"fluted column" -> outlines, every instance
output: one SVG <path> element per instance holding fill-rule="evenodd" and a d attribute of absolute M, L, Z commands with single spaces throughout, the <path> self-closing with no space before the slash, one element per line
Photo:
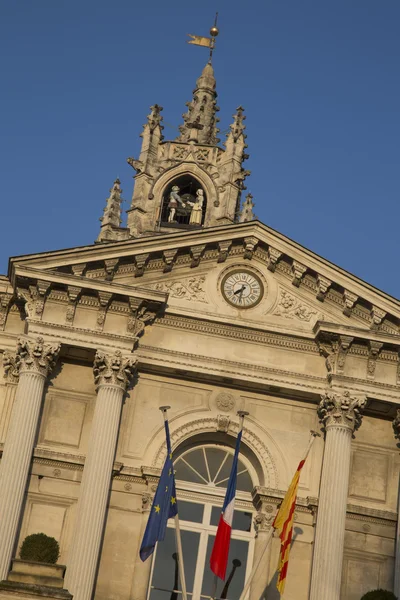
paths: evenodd
<path fill-rule="evenodd" d="M 135 562 L 132 585 L 131 596 L 132 600 L 146 600 L 149 586 L 152 561 L 149 559 L 143 562 L 139 556 L 139 552 L 137 552 L 137 557 Z M 142 520 L 139 543 L 140 544 L 144 535 L 152 503 L 152 498 L 150 494 L 146 493 L 142 495 Z"/>
<path fill-rule="evenodd" d="M 271 552 L 271 539 L 269 542 L 267 549 L 265 550 L 268 537 L 271 529 L 274 509 L 269 505 L 262 510 L 258 512 L 254 520 L 256 535 L 254 551 L 253 564 L 257 563 L 261 554 L 265 551 L 258 572 L 256 573 L 250 588 L 250 600 L 264 600 L 265 596 L 265 591 L 269 581 L 269 576 Z"/>
<path fill-rule="evenodd" d="M 133 356 L 123 357 L 120 351 L 113 354 L 107 354 L 97 351 L 94 364 L 94 372 L 97 395 L 96 403 L 77 507 L 77 515 L 72 544 L 69 550 L 65 580 L 65 588 L 74 595 L 74 600 L 90 600 L 93 591 L 104 525 L 113 465 L 116 449 L 122 404 L 127 387 L 133 376 L 136 360 Z"/>
<path fill-rule="evenodd" d="M 310 600 L 340 600 L 343 555 L 351 453 L 351 442 L 354 431 L 361 425 L 362 411 L 366 400 L 350 396 L 349 392 L 340 393 L 328 392 L 322 396 L 318 409 L 318 415 L 325 429 L 325 445 L 318 508 L 311 583 Z"/>
<path fill-rule="evenodd" d="M 27 481 L 38 424 L 46 378 L 54 365 L 60 348 L 60 344 L 51 346 L 44 343 L 42 337 L 34 341 L 21 337 L 18 341 L 17 351 L 14 356 L 6 354 L 4 358 L 4 367 L 6 375 L 10 377 L 19 377 L 9 428 L 6 438 L 0 469 L 0 580 L 4 580 L 7 576 L 13 553 Z"/>

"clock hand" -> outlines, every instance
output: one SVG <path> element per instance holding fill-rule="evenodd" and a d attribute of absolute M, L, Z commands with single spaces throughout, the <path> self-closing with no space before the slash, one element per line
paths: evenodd
<path fill-rule="evenodd" d="M 234 295 L 240 294 L 241 293 L 242 294 L 246 287 L 245 285 L 242 285 L 242 287 L 234 292 Z"/>

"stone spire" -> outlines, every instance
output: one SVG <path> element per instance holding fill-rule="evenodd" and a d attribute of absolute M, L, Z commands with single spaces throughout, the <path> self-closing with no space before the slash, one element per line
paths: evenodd
<path fill-rule="evenodd" d="M 196 83 L 196 87 L 193 93 L 193 99 L 185 105 L 188 107 L 187 113 L 183 115 L 184 123 L 179 127 L 180 135 L 176 141 L 185 142 L 193 141 L 200 144 L 209 145 L 217 145 L 220 140 L 216 137 L 219 130 L 217 127 L 219 120 L 216 115 L 220 108 L 216 104 L 217 93 L 216 92 L 216 81 L 214 75 L 214 71 L 211 63 L 209 61 L 206 65 Z"/>
<path fill-rule="evenodd" d="M 239 216 L 239 222 L 246 222 L 254 220 L 256 218 L 253 209 L 255 205 L 252 194 L 248 193 L 246 197 L 244 203 L 243 201 L 242 209 Z"/>
<path fill-rule="evenodd" d="M 118 241 L 129 237 L 127 229 L 121 227 L 122 220 L 121 217 L 121 204 L 122 200 L 121 195 L 122 191 L 120 187 L 120 180 L 117 178 L 114 182 L 113 186 L 110 191 L 110 196 L 107 198 L 103 216 L 100 218 L 101 224 L 100 232 L 96 242 L 113 241 Z"/>

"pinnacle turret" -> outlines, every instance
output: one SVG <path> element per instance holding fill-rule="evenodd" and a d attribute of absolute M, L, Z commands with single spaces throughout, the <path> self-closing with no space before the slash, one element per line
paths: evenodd
<path fill-rule="evenodd" d="M 213 69 L 211 63 L 207 63 L 196 83 L 196 87 L 193 93 L 193 99 L 186 104 L 188 111 L 183 115 L 184 123 L 179 127 L 180 135 L 176 141 L 187 142 L 192 141 L 200 144 L 209 145 L 216 145 L 220 140 L 216 137 L 219 130 L 216 126 L 219 121 L 215 114 L 220 110 L 216 103 L 217 94 L 216 91 L 216 82 Z"/>
<path fill-rule="evenodd" d="M 241 211 L 239 215 L 239 222 L 246 222 L 254 220 L 256 218 L 254 214 L 253 209 L 255 205 L 252 194 L 248 193 L 246 197 L 244 202 L 243 203 Z"/>
<path fill-rule="evenodd" d="M 103 215 L 100 219 L 101 223 L 100 232 L 96 242 L 115 241 L 128 238 L 129 237 L 127 229 L 121 227 L 122 220 L 121 217 L 121 207 L 122 199 L 121 195 L 122 191 L 120 185 L 120 180 L 117 178 L 114 182 L 113 186 L 110 190 L 110 195 L 106 200 L 106 206 Z"/>

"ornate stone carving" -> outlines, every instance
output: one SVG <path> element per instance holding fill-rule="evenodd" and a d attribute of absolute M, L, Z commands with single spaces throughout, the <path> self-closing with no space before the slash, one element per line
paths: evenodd
<path fill-rule="evenodd" d="M 372 306 L 371 312 L 372 320 L 371 328 L 379 328 L 387 313 L 384 311 L 375 306 Z"/>
<path fill-rule="evenodd" d="M 256 534 L 257 538 L 260 532 L 267 532 L 271 529 L 273 518 L 272 514 L 267 514 L 262 512 L 258 512 L 254 518 L 254 526 Z"/>
<path fill-rule="evenodd" d="M 259 239 L 253 236 L 249 236 L 249 237 L 244 238 L 244 258 L 247 259 L 251 260 L 253 256 L 255 250 L 258 244 Z"/>
<path fill-rule="evenodd" d="M 274 272 L 276 268 L 278 261 L 282 255 L 282 253 L 278 250 L 270 246 L 268 248 L 268 259 L 267 268 L 272 272 Z"/>
<path fill-rule="evenodd" d="M 337 373 L 343 373 L 345 365 L 347 354 L 352 343 L 355 338 L 348 336 L 339 336 L 339 342 L 337 348 L 337 359 L 336 363 L 337 369 Z"/>
<path fill-rule="evenodd" d="M 132 315 L 129 317 L 127 325 L 127 332 L 137 339 L 144 333 L 145 327 L 153 322 L 157 315 L 157 311 L 153 310 L 140 299 L 133 298 L 129 298 L 129 302 Z"/>
<path fill-rule="evenodd" d="M 73 324 L 76 308 L 76 304 L 79 296 L 81 292 L 81 288 L 74 286 L 68 286 L 67 291 L 69 303 L 66 313 L 66 324 Z"/>
<path fill-rule="evenodd" d="M 303 303 L 285 290 L 281 290 L 278 305 L 273 314 L 279 316 L 289 319 L 297 319 L 304 322 L 310 322 L 313 317 L 317 314 L 317 312 Z"/>
<path fill-rule="evenodd" d="M 167 273 L 171 271 L 173 267 L 174 262 L 177 255 L 177 249 L 171 249 L 169 250 L 164 250 L 163 253 L 163 258 L 165 265 L 163 271 L 165 273 Z"/>
<path fill-rule="evenodd" d="M 3 330 L 5 326 L 6 322 L 7 316 L 11 302 L 13 296 L 11 294 L 3 293 L 4 294 L 0 294 L 0 330 Z"/>
<path fill-rule="evenodd" d="M 235 406 L 235 397 L 231 394 L 227 392 L 220 392 L 216 398 L 216 405 L 221 411 L 226 412 L 230 412 Z"/>
<path fill-rule="evenodd" d="M 230 420 L 229 416 L 225 415 L 218 415 L 217 418 L 217 431 L 220 431 L 226 433 L 228 432 L 230 424 Z"/>
<path fill-rule="evenodd" d="M 336 426 L 340 426 L 349 428 L 354 432 L 360 427 L 362 419 L 362 412 L 366 403 L 366 398 L 355 397 L 351 396 L 349 390 L 342 393 L 328 392 L 322 395 L 320 403 L 317 412 L 319 418 L 325 430 L 329 427 Z"/>
<path fill-rule="evenodd" d="M 142 512 L 147 512 L 150 510 L 152 503 L 153 500 L 152 495 L 146 492 L 145 491 L 142 495 Z"/>
<path fill-rule="evenodd" d="M 103 385 L 116 385 L 120 387 L 125 391 L 132 380 L 135 372 L 137 360 L 136 356 L 123 356 L 121 351 L 117 351 L 113 354 L 107 354 L 101 351 L 97 351 L 95 357 L 93 369 L 95 383 L 96 387 Z"/>
<path fill-rule="evenodd" d="M 113 278 L 118 267 L 119 260 L 118 258 L 115 258 L 111 259 L 106 259 L 104 262 L 105 267 L 106 275 L 105 279 L 108 281 L 112 281 Z"/>
<path fill-rule="evenodd" d="M 49 375 L 57 360 L 61 345 L 59 344 L 49 345 L 51 344 L 45 344 L 43 338 L 38 337 L 35 341 L 20 337 L 18 341 L 16 354 L 12 355 L 6 352 L 3 358 L 3 364 L 6 377 L 17 379 L 20 372 L 25 371 L 37 372 L 45 377 Z"/>
<path fill-rule="evenodd" d="M 343 298 L 345 305 L 343 310 L 343 314 L 348 317 L 352 316 L 351 315 L 352 310 L 358 299 L 358 296 L 352 293 L 347 290 L 344 290 L 343 297 Z"/>
<path fill-rule="evenodd" d="M 72 265 L 72 271 L 75 276 L 83 276 L 84 273 L 86 269 L 87 265 L 86 263 L 79 263 L 81 264 Z"/>
<path fill-rule="evenodd" d="M 195 302 L 208 303 L 204 286 L 206 278 L 205 276 L 200 276 L 196 277 L 193 277 L 179 281 L 165 282 L 159 282 L 149 287 L 158 291 L 169 292 L 170 297 Z"/>
<path fill-rule="evenodd" d="M 303 276 L 307 270 L 307 267 L 301 263 L 295 260 L 294 260 L 292 264 L 292 272 L 293 276 L 292 280 L 292 284 L 299 288 L 300 284 L 300 283 Z"/>
<path fill-rule="evenodd" d="M 99 310 L 96 321 L 97 325 L 97 330 L 102 331 L 104 326 L 105 321 L 108 308 L 112 297 L 112 293 L 98 291 L 99 300 L 100 304 Z"/>
<path fill-rule="evenodd" d="M 3 352 L 3 360 L 4 378 L 10 383 L 14 383 L 14 384 L 18 383 L 19 375 L 19 369 L 20 363 L 18 354 L 12 354 L 7 351 Z"/>
<path fill-rule="evenodd" d="M 193 246 L 190 247 L 190 252 L 192 257 L 191 268 L 197 267 L 200 264 L 201 258 L 205 250 L 206 246 L 204 243 L 203 245 L 199 245 Z"/>
<path fill-rule="evenodd" d="M 150 256 L 150 255 L 151 254 L 147 253 L 145 254 L 134 256 L 136 269 L 135 272 L 135 277 L 139 277 L 143 275 Z"/>
<path fill-rule="evenodd" d="M 326 294 L 330 287 L 332 283 L 333 282 L 329 279 L 318 274 L 317 277 L 317 283 L 318 289 L 317 296 L 316 296 L 319 301 L 324 301 Z"/>
<path fill-rule="evenodd" d="M 369 340 L 369 355 L 367 365 L 367 378 L 374 379 L 375 376 L 376 362 L 383 344 L 378 342 L 373 341 Z"/>
<path fill-rule="evenodd" d="M 232 245 L 232 240 L 226 240 L 228 241 L 223 241 L 218 243 L 219 253 L 217 261 L 219 263 L 225 262 L 229 254 L 229 251 Z"/>

